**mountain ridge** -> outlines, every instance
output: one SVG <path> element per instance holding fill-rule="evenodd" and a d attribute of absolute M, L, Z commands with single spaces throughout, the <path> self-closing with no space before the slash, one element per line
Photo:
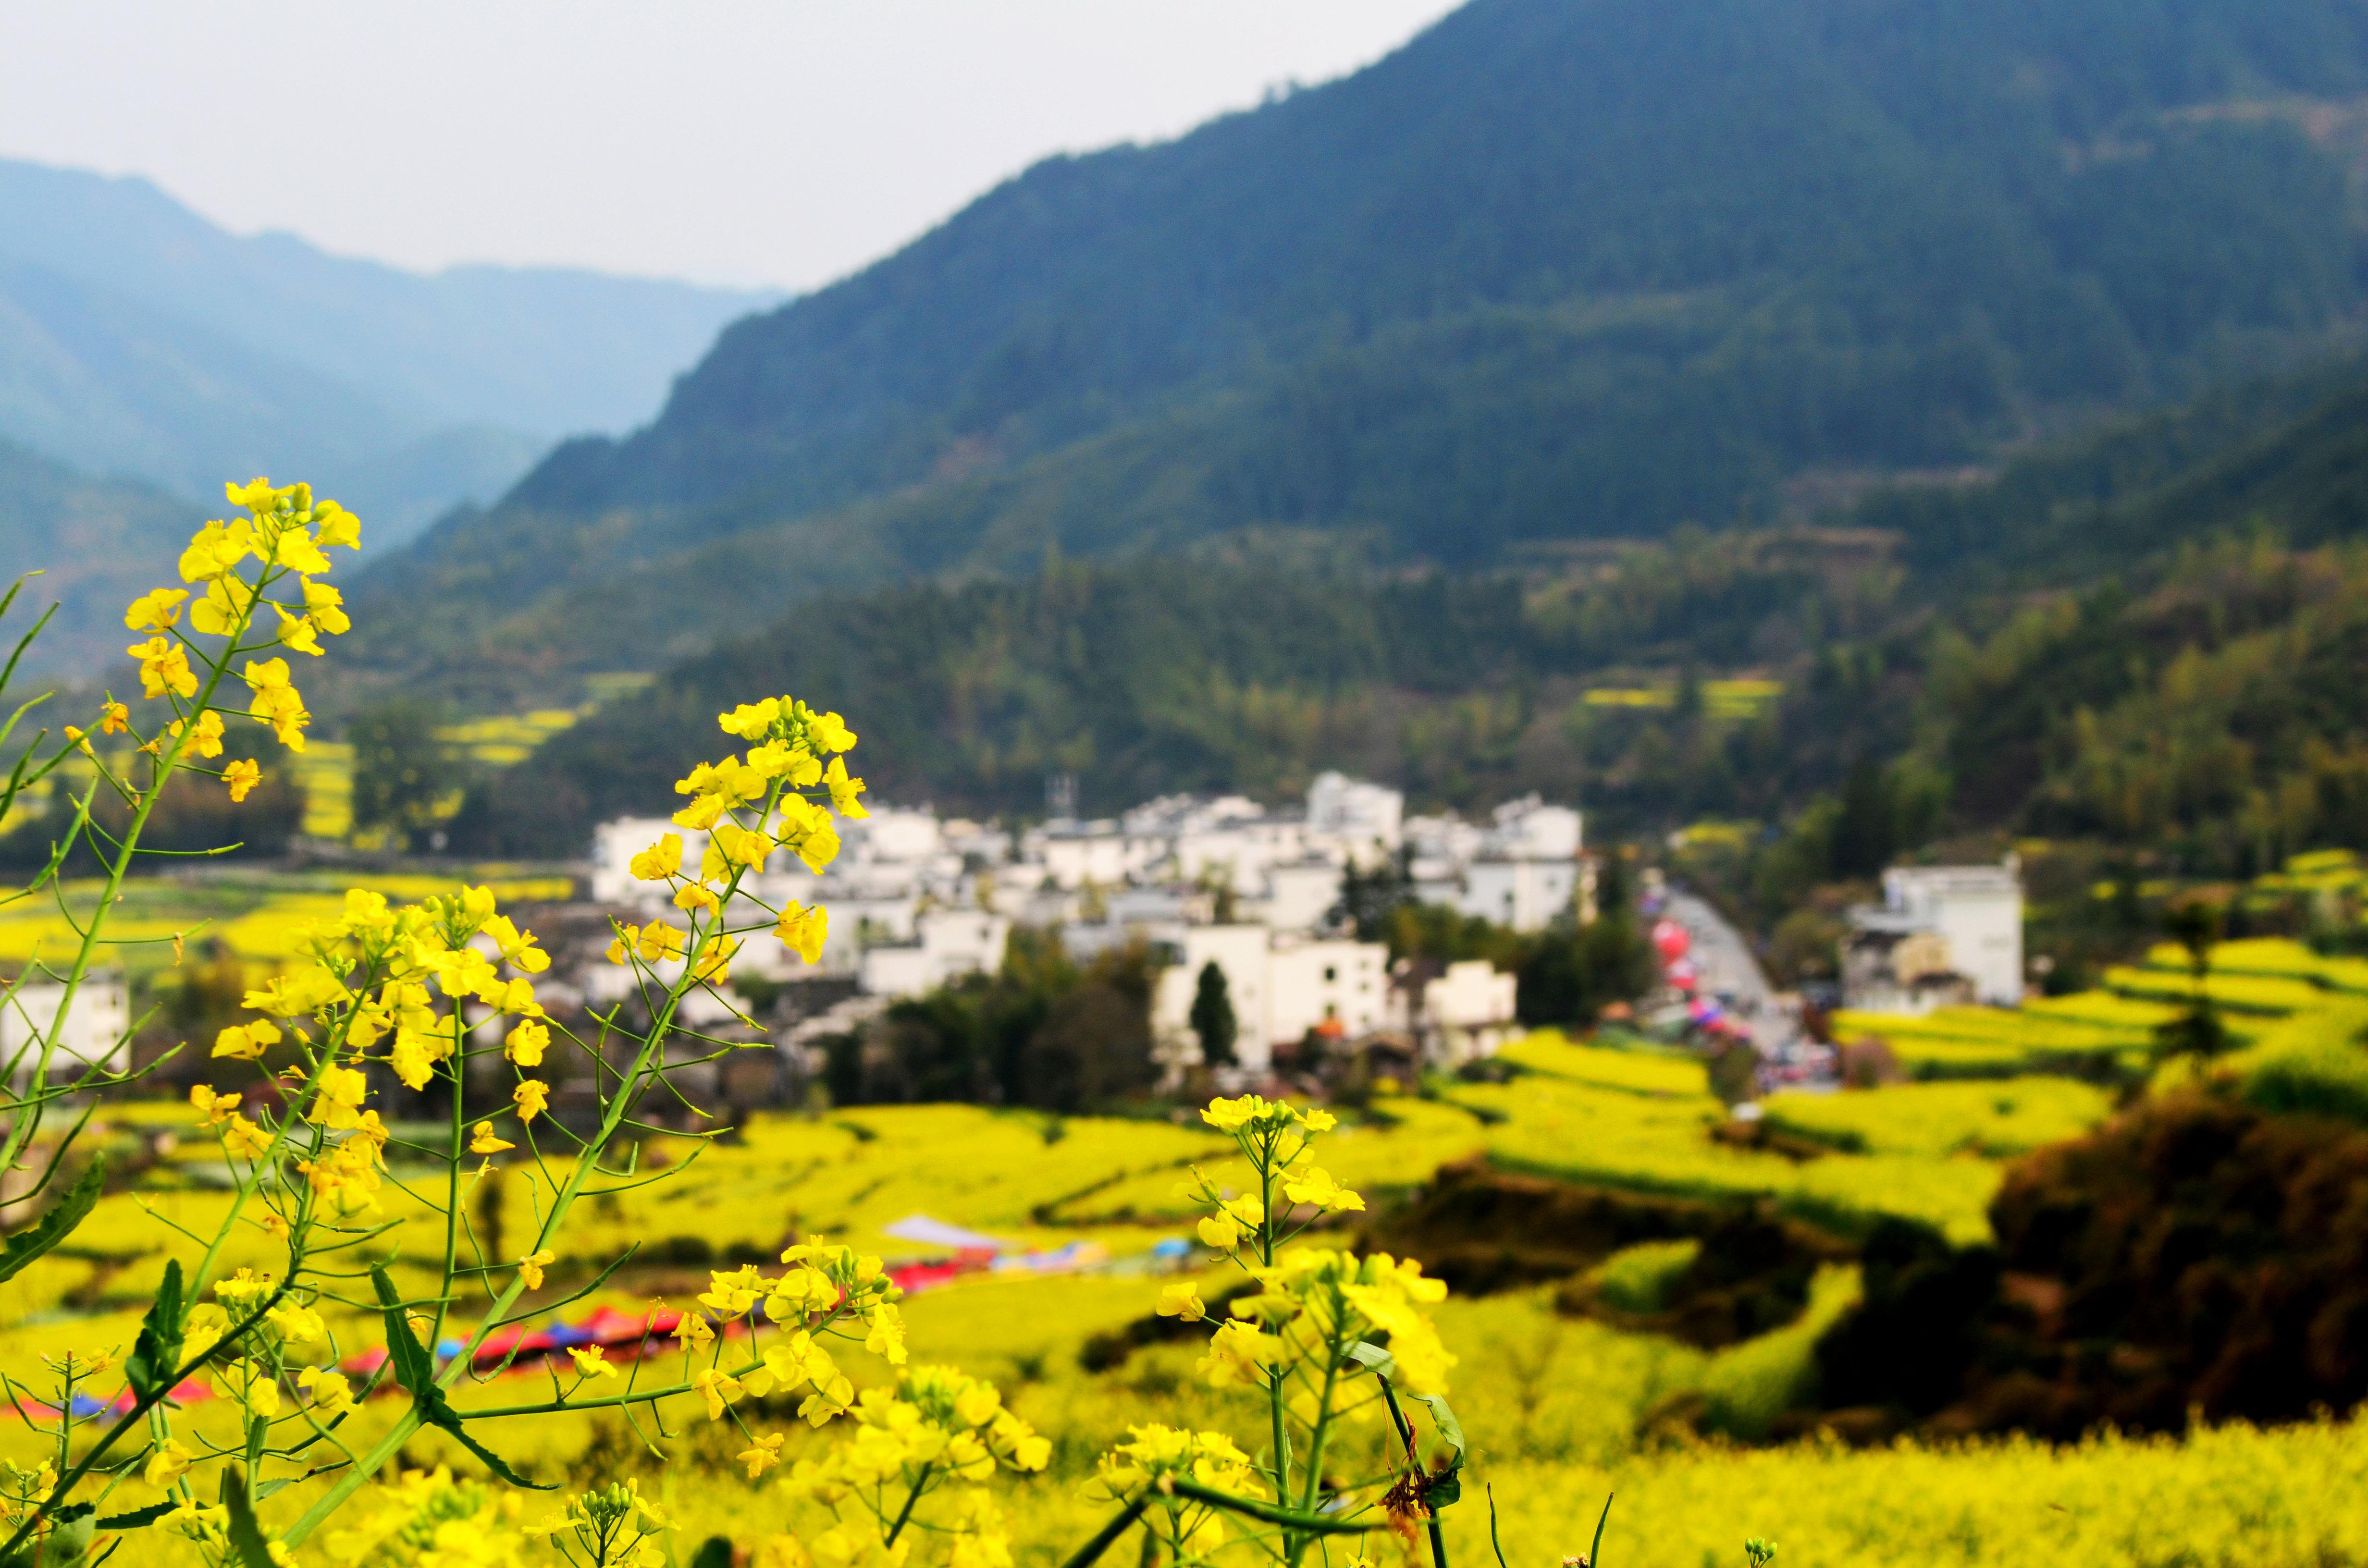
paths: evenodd
<path fill-rule="evenodd" d="M 558 433 L 641 420 L 725 321 L 780 296 L 557 268 L 453 267 L 432 276 L 325 253 L 285 233 L 242 238 L 224 232 L 145 180 L 0 159 L 0 435 L 86 472 L 129 473 L 205 503 L 225 477 L 308 472 L 377 521 L 376 542 L 394 543 L 461 499 L 495 500 Z M 440 481 L 422 462 L 432 452 L 452 465 Z"/>
<path fill-rule="evenodd" d="M 1827 468 L 1885 472 L 1985 461 L 2032 436 L 2322 352 L 2363 319 L 2356 149 L 2305 114 L 2221 112 L 2258 101 L 2351 101 L 2368 88 L 2368 18 L 2337 0 L 2192 0 L 2176 7 L 2100 0 L 2036 11 L 2004 1 L 1712 0 L 1679 13 L 1638 0 L 1474 0 L 1372 68 L 1161 143 L 1045 161 L 990 191 L 934 232 L 844 281 L 729 327 L 651 424 L 626 437 L 565 442 L 462 536 L 435 541 L 449 562 L 383 564 L 363 591 L 437 581 L 462 595 L 466 621 L 524 643 L 582 603 L 746 535 L 735 597 L 786 609 L 815 559 L 878 580 L 1029 569 L 1050 554 L 1121 556 L 1256 528 L 1377 529 L 1398 558 L 1480 565 L 1531 540 L 1654 536 L 1688 520 L 1717 527 L 1767 514 L 1789 478 Z M 539 554 L 570 562 L 563 580 L 510 582 L 491 562 Z M 587 655 L 562 642 L 534 650 L 563 667 Z"/>

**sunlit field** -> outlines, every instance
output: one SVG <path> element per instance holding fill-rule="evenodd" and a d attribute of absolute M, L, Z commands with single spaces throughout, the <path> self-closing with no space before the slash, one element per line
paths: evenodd
<path fill-rule="evenodd" d="M 2329 1503 L 2368 1482 L 2368 1430 L 2352 1422 L 2204 1432 L 2184 1441 L 2098 1437 L 2065 1450 L 2016 1441 L 1858 1450 L 1818 1439 L 1759 1448 L 1678 1437 L 1654 1413 L 1691 1399 L 1724 1412 L 1730 1430 L 1755 1430 L 1804 1390 L 1816 1335 L 1855 1299 L 1855 1269 L 1827 1268 L 1802 1319 L 1763 1336 L 1713 1352 L 1557 1311 L 1552 1286 L 1445 1301 L 1435 1315 L 1457 1363 L 1450 1386 L 1473 1445 L 1466 1498 L 1442 1516 L 1458 1561 L 1485 1561 L 1491 1490 L 1508 1562 L 1540 1564 L 1582 1550 L 1606 1494 L 1617 1494 L 1606 1548 L 1615 1564 L 1738 1562 L 1745 1535 L 1773 1537 L 1795 1563 L 2368 1562 L 2368 1517 Z M 542 1293 L 552 1301 L 587 1282 L 599 1261 L 633 1248 L 628 1266 L 566 1314 L 640 1313 L 705 1289 L 708 1267 L 769 1258 L 791 1237 L 821 1232 L 895 1261 L 931 1254 L 887 1233 L 916 1214 L 988 1234 L 1022 1260 L 913 1292 L 905 1303 L 915 1362 L 948 1361 L 997 1383 L 1011 1408 L 1053 1440 L 1052 1464 L 1006 1488 L 1023 1562 L 1051 1565 L 1108 1513 L 1081 1494 L 1096 1456 L 1146 1419 L 1225 1431 L 1255 1447 L 1256 1409 L 1196 1380 L 1197 1335 L 1088 1354 L 1088 1341 L 1145 1320 L 1163 1284 L 1191 1276 L 1213 1297 L 1233 1269 L 1198 1248 L 1178 1181 L 1197 1165 L 1231 1191 L 1233 1147 L 1198 1121 L 1071 1119 L 943 1104 L 760 1116 L 715 1142 L 661 1137 L 643 1146 L 644 1164 L 686 1166 L 649 1187 L 600 1200 L 571 1232 Z M 1697 1063 L 1677 1053 L 1579 1045 L 1542 1034 L 1508 1049 L 1516 1077 L 1379 1100 L 1327 1140 L 1328 1168 L 1381 1207 L 1443 1164 L 1485 1155 L 1506 1166 L 1654 1195 L 1763 1195 L 1783 1210 L 1845 1229 L 1893 1212 L 1976 1240 L 2005 1160 L 2038 1143 L 2076 1134 L 2109 1114 L 2109 1096 L 2090 1085 L 2042 1074 L 1912 1083 L 1860 1094 L 1776 1096 L 1768 1119 L 1831 1152 L 1804 1161 L 1712 1140 L 1724 1114 Z M 212 1144 L 192 1137 L 164 1152 L 131 1191 L 106 1198 L 69 1244 L 0 1288 L 0 1350 L 9 1360 L 130 1346 L 163 1254 L 193 1259 L 225 1203 Z M 675 1519 L 677 1562 L 712 1533 L 749 1545 L 820 1521 L 774 1479 L 748 1483 L 694 1398 L 667 1405 L 675 1459 L 664 1464 L 620 1419 L 585 1414 L 502 1425 L 497 1447 L 529 1477 L 554 1482 L 635 1473 Z M 475 1241 L 491 1258 L 528 1225 L 524 1188 L 495 1168 L 469 1198 Z M 189 1127 L 186 1107 L 110 1107 L 100 1140 L 124 1153 Z M 529 1368 L 463 1388 L 463 1409 L 546 1398 L 549 1374 Z M 408 1467 L 483 1472 L 455 1442 L 428 1432 L 404 1449 Z M 372 1343 L 376 1320 L 350 1308 L 324 1312 L 341 1355 Z M 343 1434 L 359 1449 L 394 1409 L 383 1399 L 363 1405 Z M 199 1400 L 184 1424 L 228 1438 L 230 1404 Z M 890 1379 L 886 1364 L 856 1349 L 840 1358 L 859 1386 Z M 267 1267 L 272 1248 L 257 1231 L 223 1262 Z M 1372 1421 L 1342 1440 L 1378 1462 L 1383 1428 Z M 819 1451 L 828 1437 L 791 1422 L 790 1458 Z M 0 1447 L 31 1463 L 33 1437 L 13 1419 Z M 118 1492 L 126 1507 L 155 1495 L 133 1479 Z M 170 1561 L 169 1537 L 142 1542 Z"/>

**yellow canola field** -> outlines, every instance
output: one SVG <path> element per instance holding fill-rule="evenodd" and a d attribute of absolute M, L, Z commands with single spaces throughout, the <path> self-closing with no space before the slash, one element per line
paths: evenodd
<path fill-rule="evenodd" d="M 148 975 L 175 964 L 174 937 L 183 937 L 186 950 L 221 940 L 233 955 L 255 965 L 276 966 L 289 960 L 305 926 L 341 911 L 345 887 L 360 887 L 404 903 L 453 891 L 463 882 L 489 886 L 504 903 L 564 900 L 573 893 L 571 878 L 520 873 L 513 867 L 483 867 L 463 880 L 398 873 L 317 875 L 259 873 L 252 878 L 143 879 L 127 884 L 104 931 L 99 966 Z M 0 971 L 10 971 L 37 960 L 58 965 L 72 959 L 103 884 L 81 880 L 65 885 L 63 908 L 49 891 L 0 907 Z"/>
<path fill-rule="evenodd" d="M 2330 1421 L 2266 1431 L 2234 1426 L 2180 1440 L 2099 1437 L 2060 1450 L 2018 1440 L 1930 1448 L 1909 1445 L 1857 1452 L 1816 1440 L 1757 1450 L 1726 1445 L 1638 1446 L 1635 1419 L 1668 1395 L 1741 1378 L 1774 1335 L 1716 1356 L 1553 1314 L 1543 1291 L 1442 1303 L 1440 1326 L 1461 1358 L 1452 1392 L 1474 1448 L 1466 1501 L 1444 1514 L 1452 1562 L 1487 1563 L 1487 1491 L 1494 1489 L 1507 1560 L 1531 1568 L 1582 1551 L 1606 1493 L 1617 1494 L 1605 1549 L 1636 1568 L 1738 1564 L 1745 1535 L 1777 1539 L 1786 1562 L 1839 1568 L 1950 1568 L 2000 1562 L 2123 1568 L 2178 1563 L 2294 1568 L 2368 1562 L 2368 1512 L 2351 1506 L 2368 1481 L 2368 1425 Z M 916 1360 L 953 1362 L 998 1381 L 1015 1410 L 1055 1439 L 1054 1460 L 1045 1475 L 996 1483 L 1018 1530 L 1019 1568 L 1053 1568 L 1109 1512 L 1078 1494 L 1093 1457 L 1133 1422 L 1156 1419 L 1228 1429 L 1254 1442 L 1257 1413 L 1247 1401 L 1195 1386 L 1190 1341 L 1146 1347 L 1104 1375 L 1083 1372 L 1076 1356 L 1087 1335 L 1144 1313 L 1158 1285 L 1150 1278 L 984 1279 L 908 1301 Z M 545 1418 L 476 1430 L 535 1479 L 553 1479 L 588 1462 L 605 1478 L 632 1471 L 679 1523 L 672 1544 L 679 1562 L 713 1533 L 748 1548 L 779 1530 L 815 1531 L 825 1517 L 785 1495 L 775 1476 L 752 1485 L 727 1459 L 743 1441 L 690 1406 L 668 1410 L 680 1457 L 666 1467 L 637 1458 L 627 1433 L 587 1417 Z M 533 1398 L 534 1380 L 514 1377 L 461 1395 L 463 1407 Z M 1367 1421 L 1343 1439 L 1344 1463 L 1379 1460 L 1380 1425 Z M 470 1469 L 449 1440 L 431 1433 L 414 1444 L 414 1459 Z M 143 1562 L 194 1563 L 165 1537 L 148 1536 Z M 356 1416 L 347 1436 L 364 1440 L 393 1409 L 378 1401 Z M 856 1350 L 841 1358 L 860 1384 L 884 1377 L 885 1368 Z M 790 1423 L 794 1454 L 825 1440 Z M 40 1331 L 51 1353 L 88 1340 Z M 135 1480 L 120 1494 L 126 1507 L 151 1497 Z M 1372 1555 L 1394 1566 L 1402 1556 L 1384 1540 Z M 222 1407 L 193 1406 L 200 1428 Z"/>
<path fill-rule="evenodd" d="M 1746 1534 L 1780 1540 L 1787 1563 L 1859 1565 L 2022 1562 L 2088 1564 L 2368 1564 L 2368 1532 L 2349 1503 L 2368 1477 L 2368 1431 L 2354 1422 L 2203 1433 L 2187 1443 L 2103 1438 L 2060 1451 L 2018 1442 L 1852 1452 L 1814 1441 L 1758 1450 L 1716 1444 L 1668 1448 L 1638 1435 L 1656 1408 L 1699 1399 L 1738 1430 L 1758 1430 L 1810 1377 L 1816 1335 L 1856 1297 L 1853 1270 L 1827 1269 L 1802 1322 L 1716 1353 L 1557 1313 L 1550 1287 L 1442 1303 L 1438 1322 L 1458 1362 L 1451 1391 L 1474 1446 L 1469 1500 L 1446 1515 L 1456 1563 L 1486 1563 L 1485 1484 L 1496 1487 L 1508 1561 L 1532 1568 L 1581 1550 L 1605 1491 L 1619 1493 L 1606 1545 L 1615 1565 L 1739 1563 Z M 1153 1239 L 1190 1233 L 1173 1186 L 1196 1163 L 1223 1181 L 1230 1148 L 1196 1122 L 1075 1118 L 940 1105 L 854 1108 L 816 1117 L 757 1117 L 734 1143 L 653 1139 L 644 1156 L 691 1164 L 663 1183 L 587 1205 L 543 1296 L 552 1301 L 605 1254 L 641 1243 L 643 1261 L 598 1300 L 627 1310 L 656 1294 L 679 1302 L 704 1282 L 704 1252 L 768 1257 L 790 1234 L 824 1230 L 894 1257 L 923 1252 L 885 1232 L 916 1212 L 1036 1246 L 1099 1239 L 1133 1272 L 973 1278 L 906 1301 L 915 1360 L 957 1364 L 998 1382 L 1014 1408 L 1054 1440 L 1053 1469 L 1002 1493 L 1019 1529 L 1019 1568 L 1053 1568 L 1103 1517 L 1077 1494 L 1096 1455 L 1144 1420 L 1223 1428 L 1256 1443 L 1257 1410 L 1195 1380 L 1192 1338 L 1144 1345 L 1098 1373 L 1080 1361 L 1087 1339 L 1144 1318 L 1162 1282 L 1138 1261 Z M 1711 1141 L 1720 1113 L 1697 1064 L 1677 1056 L 1595 1049 L 1541 1035 L 1508 1052 L 1527 1072 L 1505 1085 L 1460 1085 L 1440 1100 L 1385 1099 L 1324 1146 L 1328 1168 L 1375 1195 L 1474 1153 L 1657 1192 L 1766 1192 L 1799 1208 L 1915 1213 L 1973 1235 L 2006 1151 L 2086 1127 L 2104 1110 L 2100 1092 L 2069 1080 L 2027 1077 L 1771 1099 L 1770 1114 L 1861 1137 L 1871 1153 L 1794 1161 Z M 129 1345 L 147 1284 L 165 1252 L 194 1253 L 165 1221 L 204 1233 L 227 1199 L 222 1192 L 183 1188 L 108 1198 L 68 1249 L 0 1288 L 0 1360 Z M 683 1443 L 670 1466 L 651 1462 L 621 1426 L 593 1416 L 539 1418 L 477 1433 L 530 1475 L 572 1483 L 632 1472 L 679 1517 L 677 1562 L 714 1532 L 750 1547 L 774 1529 L 817 1528 L 772 1480 L 751 1486 L 729 1460 L 740 1443 L 693 1403 L 666 1413 Z M 521 1181 L 495 1176 L 495 1199 L 470 1202 L 472 1216 L 499 1215 L 503 1257 L 530 1221 Z M 464 1409 L 538 1398 L 536 1379 L 511 1378 L 457 1395 Z M 429 1434 L 412 1445 L 415 1460 L 474 1467 L 449 1439 Z M 1379 1460 L 1381 1430 L 1370 1421 L 1344 1438 L 1344 1456 Z M 374 1342 L 375 1324 L 332 1312 L 344 1351 Z M 119 1127 L 187 1116 L 166 1107 L 109 1108 Z M 841 1358 L 860 1385 L 886 1380 L 886 1366 L 855 1350 Z M 266 1238 L 242 1237 L 228 1263 L 269 1267 Z M 356 1416 L 352 1436 L 365 1438 L 393 1409 L 376 1401 Z M 29 1459 L 29 1432 L 0 1433 L 0 1452 Z M 142 1561 L 191 1562 L 154 1536 Z M 823 1440 L 791 1423 L 791 1458 Z M 1210 1265 L 1204 1293 L 1229 1283 L 1228 1266 Z M 200 1405 L 190 1419 L 205 1431 L 224 1407 Z"/>
<path fill-rule="evenodd" d="M 2081 1134 L 2103 1121 L 2112 1110 L 2112 1095 L 2098 1086 L 2066 1078 L 2028 1075 L 2003 1080 L 1944 1081 L 1897 1085 L 1875 1094 L 1778 1093 L 1764 1103 L 1770 1124 L 1857 1150 L 1884 1153 L 1945 1157 L 1965 1152 L 2003 1158 Z"/>

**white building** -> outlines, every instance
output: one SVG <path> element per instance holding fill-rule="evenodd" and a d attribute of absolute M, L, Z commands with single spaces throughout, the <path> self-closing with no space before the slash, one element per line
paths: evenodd
<path fill-rule="evenodd" d="M 1508 858 L 1565 860 L 1577 858 L 1583 847 L 1581 813 L 1570 808 L 1547 804 L 1534 792 L 1526 797 L 1497 806 L 1493 813 L 1493 828 L 1488 832 L 1489 848 Z"/>
<path fill-rule="evenodd" d="M 1393 978 L 1394 1026 L 1411 1035 L 1428 1060 L 1451 1065 L 1493 1054 L 1520 1030 L 1516 1011 L 1517 976 L 1499 971 L 1486 959 L 1451 962 L 1433 973 L 1423 973 L 1410 960 L 1401 960 Z"/>
<path fill-rule="evenodd" d="M 1883 874 L 1884 904 L 1851 909 L 1843 956 L 1845 1005 L 1865 1011 L 1913 1012 L 1964 996 L 1992 1006 L 2016 1006 L 2023 994 L 2022 896 L 2017 858 L 2010 855 L 1998 866 L 1895 868 Z"/>
<path fill-rule="evenodd" d="M 1383 944 L 1343 938 L 1291 939 L 1279 937 L 1269 954 L 1268 1038 L 1277 1043 L 1300 1040 L 1312 1029 L 1350 1039 L 1383 1027 L 1388 1016 L 1387 949 Z"/>
<path fill-rule="evenodd" d="M 1247 925 L 1175 926 L 1159 935 L 1160 955 L 1166 962 L 1156 983 L 1152 1010 L 1154 1037 L 1173 1043 L 1190 1035 L 1190 1013 L 1203 967 L 1214 961 L 1226 982 L 1227 998 L 1236 1021 L 1235 1058 L 1239 1065 L 1252 1072 L 1264 1072 L 1270 1064 L 1274 1038 L 1268 1025 L 1271 933 L 1263 926 Z"/>
<path fill-rule="evenodd" d="M 972 973 L 993 973 L 1002 966 L 1011 924 L 1002 916 L 979 910 L 934 910 L 917 917 L 915 939 L 907 942 L 881 942 L 863 947 L 859 961 L 860 984 L 865 994 L 893 997 L 918 996 Z"/>
<path fill-rule="evenodd" d="M 1404 798 L 1402 792 L 1370 782 L 1351 779 L 1334 770 L 1316 777 L 1308 791 L 1305 828 L 1310 843 L 1364 864 L 1397 852 L 1403 838 Z"/>
<path fill-rule="evenodd" d="M 1239 1067 L 1257 1074 L 1271 1067 L 1275 1047 L 1295 1044 L 1314 1029 L 1349 1039 L 1370 1032 L 1387 1022 L 1389 1004 L 1385 946 L 1340 938 L 1301 938 L 1256 925 L 1178 926 L 1159 935 L 1162 968 L 1151 1006 L 1154 1035 L 1170 1048 L 1191 1038 L 1190 1014 L 1203 967 L 1213 961 L 1224 975 L 1238 1030 L 1234 1051 Z M 1198 1061 L 1197 1044 L 1185 1059 Z"/>
<path fill-rule="evenodd" d="M 1022 839 L 1023 862 L 1041 867 L 1042 879 L 1058 888 L 1073 890 L 1089 885 L 1115 886 L 1149 865 L 1160 847 L 1153 841 L 1131 837 L 1110 820 L 1085 823 L 1053 824 L 1029 832 Z"/>
<path fill-rule="evenodd" d="M 119 1072 L 130 1064 L 124 1057 L 131 1028 L 128 988 L 120 974 L 91 974 L 80 985 L 51 1060 L 50 1079 L 52 1085 L 74 1079 L 92 1066 L 110 1066 Z M 59 982 L 33 979 L 20 982 L 0 997 L 0 1061 L 11 1064 L 19 1092 L 25 1088 L 40 1052 L 38 1042 L 54 1027 L 65 987 Z"/>
<path fill-rule="evenodd" d="M 1559 917 L 1576 912 L 1583 864 L 1576 857 L 1554 859 L 1490 858 L 1470 862 L 1449 901 L 1462 913 L 1522 932 L 1541 930 Z"/>
<path fill-rule="evenodd" d="M 1321 859 L 1306 859 L 1268 866 L 1263 890 L 1254 897 L 1242 899 L 1237 905 L 1242 916 L 1279 931 L 1311 933 L 1323 926 L 1340 902 L 1343 880 L 1341 868 Z"/>
<path fill-rule="evenodd" d="M 735 923 L 754 924 L 792 900 L 828 910 L 828 937 L 813 968 L 762 939 L 746 942 L 734 967 L 776 982 L 821 973 L 856 978 L 868 994 L 914 995 L 972 970 L 996 970 L 1012 924 L 1059 929 L 1072 955 L 1083 959 L 1140 938 L 1173 949 L 1180 998 L 1162 997 L 1178 1029 L 1201 968 L 1215 955 L 1235 997 L 1245 1065 L 1264 1066 L 1269 1049 L 1320 1025 L 1359 1034 L 1383 1025 L 1390 1003 L 1376 946 L 1338 940 L 1331 926 L 1348 866 L 1376 866 L 1406 846 L 1416 856 L 1421 895 L 1526 930 L 1543 926 L 1570 906 L 1583 881 L 1578 812 L 1530 797 L 1500 806 L 1485 827 L 1447 816 L 1406 819 L 1400 791 L 1327 771 L 1311 784 L 1304 810 L 1269 809 L 1245 796 L 1165 795 L 1108 820 L 1049 822 L 1012 835 L 927 811 L 873 805 L 871 817 L 841 824 L 841 855 L 821 874 L 779 855 L 730 911 Z M 632 878 L 630 860 L 676 827 L 661 817 L 604 823 L 595 833 L 591 890 L 595 900 L 655 914 L 667 903 L 668 888 Z M 684 832 L 684 862 L 695 866 L 707 835 Z"/>

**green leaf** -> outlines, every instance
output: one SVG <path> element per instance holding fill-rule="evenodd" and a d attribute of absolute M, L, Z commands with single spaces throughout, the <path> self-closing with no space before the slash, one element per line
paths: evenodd
<path fill-rule="evenodd" d="M 60 1509 L 51 1517 L 52 1528 L 45 1536 L 21 1545 L 0 1561 L 0 1568 L 74 1568 L 85 1561 L 92 1540 L 94 1506 L 88 1503 L 78 1503 Z"/>
<path fill-rule="evenodd" d="M 154 1301 L 143 1321 L 126 1367 L 127 1379 L 137 1399 L 149 1403 L 168 1393 L 179 1365 L 184 1340 L 182 1274 L 178 1259 L 168 1260 Z"/>
<path fill-rule="evenodd" d="M 373 1286 L 381 1306 L 391 1365 L 398 1383 L 414 1396 L 415 1406 L 423 1423 L 450 1434 L 507 1484 L 533 1490 L 557 1490 L 556 1486 L 535 1483 L 520 1475 L 503 1460 L 463 1430 L 462 1421 L 435 1382 L 432 1360 L 412 1334 L 402 1307 L 400 1295 L 382 1266 L 373 1265 L 370 1271 Z"/>
<path fill-rule="evenodd" d="M 1588 1558 L 1589 1568 L 1595 1568 L 1600 1562 L 1600 1542 L 1614 1494 L 1608 1494 L 1606 1503 L 1599 1520 L 1590 1547 Z"/>
<path fill-rule="evenodd" d="M 1351 1377 L 1360 1370 L 1369 1370 L 1381 1377 L 1390 1377 L 1395 1373 L 1395 1358 L 1388 1349 L 1360 1340 L 1347 1346 L 1345 1353 L 1353 1367 L 1347 1369 Z"/>
<path fill-rule="evenodd" d="M 62 1243 L 87 1216 L 102 1193 L 106 1172 L 103 1159 L 96 1158 L 64 1197 L 26 1230 L 8 1237 L 0 1250 L 0 1282 L 4 1282 Z"/>
<path fill-rule="evenodd" d="M 408 1324 L 399 1293 L 382 1265 L 372 1264 L 370 1273 L 381 1307 L 386 1341 L 393 1372 L 401 1386 L 416 1396 L 433 1385 L 433 1368 L 426 1350 L 420 1346 Z"/>
<path fill-rule="evenodd" d="M 1423 1501 L 1435 1512 L 1462 1499 L 1460 1473 L 1465 1456 L 1466 1443 L 1461 1426 L 1443 1396 L 1411 1394 L 1406 1396 L 1429 1407 L 1438 1438 L 1452 1450 L 1452 1457 L 1444 1469 L 1434 1472 L 1426 1485 Z"/>
<path fill-rule="evenodd" d="M 228 1516 L 226 1533 L 231 1551 L 243 1568 L 274 1568 L 269 1547 L 254 1513 L 242 1473 L 236 1466 L 225 1466 L 222 1477 L 222 1502 Z"/>
<path fill-rule="evenodd" d="M 154 1524 L 174 1511 L 177 1506 L 173 1500 L 169 1499 L 139 1508 L 97 1519 L 96 1528 L 101 1530 L 126 1530 L 142 1528 Z"/>
<path fill-rule="evenodd" d="M 430 1399 L 422 1403 L 422 1415 L 426 1421 L 449 1433 L 485 1464 L 496 1476 L 510 1485 L 531 1490 L 558 1490 L 556 1484 L 535 1483 L 518 1473 L 502 1459 L 464 1431 L 461 1419 L 445 1402 L 440 1391 L 431 1391 Z"/>
<path fill-rule="evenodd" d="M 1465 1437 L 1459 1422 L 1443 1396 L 1414 1394 L 1409 1393 L 1406 1397 L 1428 1405 L 1430 1409 L 1438 1436 L 1454 1450 L 1454 1463 L 1460 1466 L 1466 1448 Z"/>

